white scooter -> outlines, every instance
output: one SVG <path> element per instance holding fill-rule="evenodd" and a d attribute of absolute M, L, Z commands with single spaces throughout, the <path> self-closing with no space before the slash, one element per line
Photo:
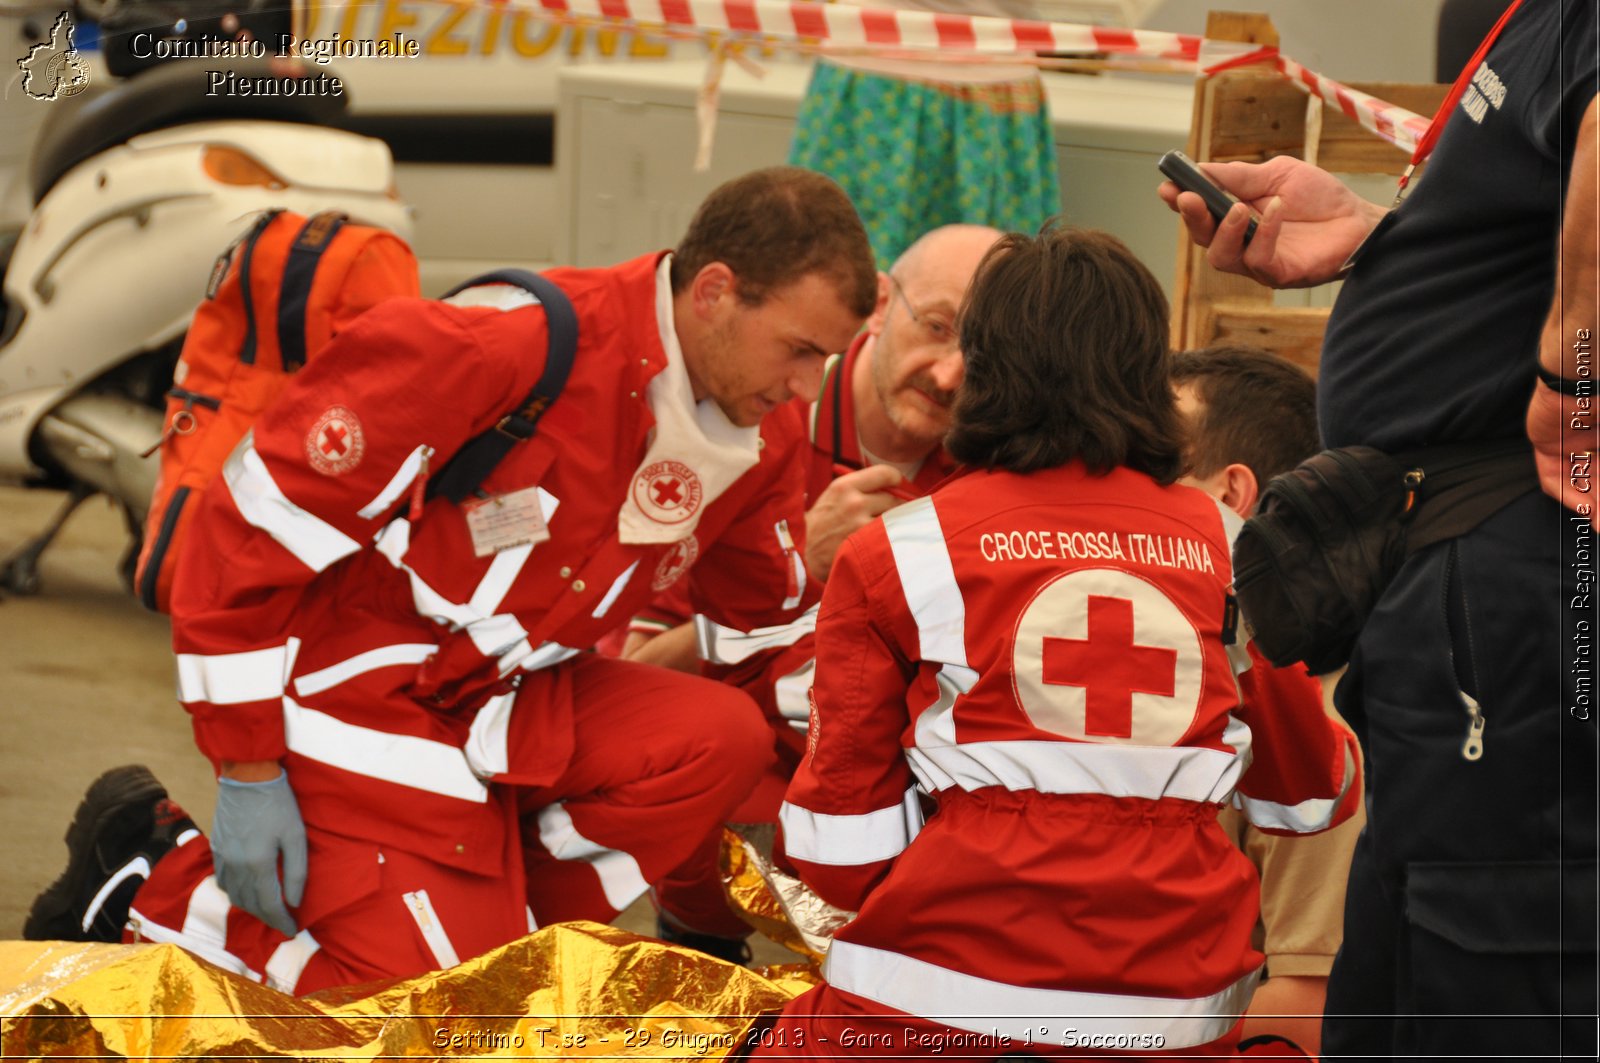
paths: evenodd
<path fill-rule="evenodd" d="M 9 252 L 0 245 L 4 298 L 0 345 L 0 481 L 68 490 L 67 502 L 50 526 L 10 555 L 0 568 L 0 588 L 26 595 L 39 589 L 38 558 L 74 509 L 93 494 L 106 494 L 121 506 L 135 541 L 122 566 L 128 585 L 158 465 L 151 452 L 162 430 L 164 398 L 189 320 L 203 296 L 214 261 L 262 209 L 280 207 L 306 214 L 336 208 L 356 220 L 410 236 L 410 215 L 394 190 L 392 158 L 384 142 L 332 128 L 345 106 L 341 97 L 207 97 L 205 61 L 177 61 L 146 71 L 48 122 L 28 167 L 35 206 Z M 260 61 L 229 61 L 242 77 L 284 73 Z"/>

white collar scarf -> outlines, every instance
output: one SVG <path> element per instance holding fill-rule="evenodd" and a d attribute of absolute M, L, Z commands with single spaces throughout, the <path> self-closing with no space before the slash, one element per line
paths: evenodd
<path fill-rule="evenodd" d="M 665 255 L 659 265 L 656 280 L 656 315 L 668 366 L 648 384 L 647 399 L 656 421 L 647 453 L 634 474 L 618 517 L 619 540 L 631 544 L 670 543 L 692 535 L 705 508 L 760 460 L 759 427 L 743 428 L 733 424 L 710 397 L 696 404 L 675 329 L 670 274 L 671 255 Z"/>

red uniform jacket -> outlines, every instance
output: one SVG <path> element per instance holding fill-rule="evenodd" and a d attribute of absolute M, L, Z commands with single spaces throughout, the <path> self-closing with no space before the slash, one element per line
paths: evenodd
<path fill-rule="evenodd" d="M 1086 1016 L 1112 1034 L 1159 1034 L 1169 1050 L 1222 1037 L 1248 1001 L 1262 956 L 1249 945 L 1258 907 L 1255 870 L 1215 822 L 1218 805 L 1234 797 L 1263 828 L 1296 833 L 1324 829 L 1350 815 L 1360 786 L 1354 740 L 1324 714 L 1313 679 L 1267 668 L 1222 640 L 1231 557 L 1222 509 L 1207 495 L 1121 468 L 1099 478 L 1073 465 L 1029 475 L 974 472 L 951 479 L 929 497 L 898 508 L 846 541 L 828 581 L 820 615 L 810 745 L 781 812 L 786 857 L 825 899 L 860 915 L 837 934 L 824 970 L 831 985 L 891 1008 L 975 1031 L 1039 1037 L 1040 1017 Z M 923 825 L 923 795 L 932 795 L 938 811 Z"/>
<path fill-rule="evenodd" d="M 774 725 L 780 762 L 792 770 L 803 750 L 803 736 L 809 714 L 808 692 L 814 654 L 814 616 L 748 638 L 745 630 L 730 630 L 716 622 L 714 612 L 699 610 L 700 646 L 714 674 L 740 686 L 755 699 Z M 867 463 L 859 442 L 851 380 L 869 334 L 861 333 L 845 354 L 830 359 L 818 399 L 810 404 L 798 399 L 772 416 L 775 433 L 805 432 L 811 445 L 801 448 L 806 508 L 810 507 L 838 474 L 835 467 L 861 468 Z M 689 599 L 689 584 L 685 581 L 666 591 L 632 621 L 633 629 L 655 633 L 694 619 L 696 612 Z M 917 495 L 926 494 L 955 470 L 955 461 L 940 447 L 928 455 L 907 488 Z"/>
<path fill-rule="evenodd" d="M 411 519 L 407 504 L 430 456 L 432 470 L 521 401 L 543 368 L 546 346 L 544 314 L 536 304 L 505 310 L 408 299 L 392 301 L 356 322 L 302 371 L 236 450 L 217 485 L 206 493 L 177 574 L 172 611 L 180 690 L 202 752 L 217 761 L 284 758 L 306 819 L 342 834 L 395 844 L 450 865 L 482 872 L 499 868 L 508 810 L 488 779 L 535 785 L 555 779 L 572 751 L 571 711 L 560 665 L 672 583 L 696 559 L 697 596 L 721 623 L 738 630 L 792 620 L 812 605 L 801 559 L 801 487 L 784 473 L 798 439 L 768 438 L 760 463 L 706 507 L 694 535 L 675 544 L 627 545 L 618 539 L 617 514 L 646 451 L 652 424 L 646 385 L 667 363 L 656 313 L 658 254 L 608 269 L 551 271 L 580 318 L 580 341 L 569 380 L 532 439 L 515 447 L 482 486 L 489 496 L 535 489 L 550 539 L 477 557 L 461 506 L 437 498 Z"/>

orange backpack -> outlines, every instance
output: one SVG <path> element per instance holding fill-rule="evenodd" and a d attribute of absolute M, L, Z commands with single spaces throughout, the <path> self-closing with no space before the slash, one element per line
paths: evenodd
<path fill-rule="evenodd" d="M 239 441 L 305 361 L 366 310 L 391 297 L 420 295 L 417 261 L 407 244 L 391 232 L 347 222 L 340 212 L 323 212 L 309 218 L 281 210 L 264 214 L 246 235 L 218 259 L 206 296 L 190 325 L 168 397 L 158 476 L 137 565 L 135 587 L 140 600 L 150 609 L 167 613 L 176 559 L 197 497 L 215 477 Z"/>

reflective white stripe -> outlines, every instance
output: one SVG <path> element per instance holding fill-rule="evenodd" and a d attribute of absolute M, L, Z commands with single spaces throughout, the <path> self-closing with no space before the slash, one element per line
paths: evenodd
<path fill-rule="evenodd" d="M 293 994 L 303 972 L 310 960 L 320 949 L 320 945 L 308 930 L 302 930 L 294 937 L 282 943 L 275 949 L 265 965 L 265 984 L 282 993 Z"/>
<path fill-rule="evenodd" d="M 1202 998 L 1182 999 L 1020 987 L 966 974 L 900 954 L 835 939 L 824 963 L 824 976 L 831 986 L 895 1009 L 964 1030 L 1024 1040 L 1038 1036 L 1041 1020 L 1052 1028 L 1050 1042 L 1058 1043 L 1056 1020 L 1067 1019 L 1079 1037 L 1161 1034 L 1166 1049 L 1199 1046 L 1227 1034 L 1249 1003 L 1259 972 L 1252 972 L 1217 993 Z"/>
<path fill-rule="evenodd" d="M 1235 678 L 1253 667 L 1253 661 L 1248 651 L 1250 640 L 1250 630 L 1247 619 L 1240 613 L 1235 621 L 1235 641 L 1225 647 L 1228 660 Z M 1232 550 L 1244 522 L 1242 518 L 1221 500 L 1211 496 L 1220 516 L 1230 559 L 1230 573 Z"/>
<path fill-rule="evenodd" d="M 977 682 L 978 674 L 975 669 L 962 665 L 944 664 L 935 676 L 935 681 L 940 697 L 917 715 L 914 731 L 916 744 L 928 747 L 957 744 L 953 708 L 957 698 L 969 692 Z"/>
<path fill-rule="evenodd" d="M 264 649 L 228 654 L 176 654 L 178 699 L 187 703 L 236 704 L 279 698 L 284 694 L 290 662 L 287 645 Z"/>
<path fill-rule="evenodd" d="M 1309 799 L 1294 805 L 1286 805 L 1249 797 L 1241 793 L 1236 796 L 1238 805 L 1255 826 L 1290 831 L 1298 833 L 1313 833 L 1327 828 L 1340 804 L 1348 793 L 1355 779 L 1356 759 L 1352 750 L 1346 744 L 1344 774 L 1339 794 L 1335 798 Z"/>
<path fill-rule="evenodd" d="M 409 548 L 410 524 L 397 519 L 389 524 L 377 539 L 377 550 L 409 577 L 414 607 L 419 615 L 467 633 L 480 653 L 497 660 L 502 677 L 518 667 L 532 671 L 576 654 L 577 650 L 559 646 L 560 656 L 553 660 L 547 643 L 534 650 L 528 642 L 528 633 L 514 614 L 490 615 L 490 611 L 498 607 L 522 569 L 533 547 L 525 545 L 498 553 L 467 604 L 453 603 L 433 588 L 402 560 Z M 551 496 L 552 506 L 560 503 Z"/>
<path fill-rule="evenodd" d="M 288 748 L 299 755 L 356 774 L 475 803 L 487 803 L 489 789 L 473 773 L 461 749 L 451 745 L 414 736 L 387 733 L 350 724 L 284 698 L 285 735 Z"/>
<path fill-rule="evenodd" d="M 463 630 L 474 622 L 483 620 L 487 617 L 470 606 L 452 602 L 430 586 L 408 565 L 401 562 L 397 566 L 408 576 L 412 590 L 414 607 L 420 616 L 448 626 L 454 630 Z"/>
<path fill-rule="evenodd" d="M 545 807 L 538 815 L 539 838 L 542 845 L 555 859 L 588 862 L 595 871 L 608 904 L 619 912 L 648 890 L 648 886 L 634 857 L 624 852 L 606 848 L 582 836 L 576 829 L 567 810 L 560 802 Z"/>
<path fill-rule="evenodd" d="M 792 645 L 815 630 L 819 606 L 814 606 L 790 623 L 754 629 L 747 632 L 718 624 L 702 614 L 696 616 L 695 621 L 699 653 L 702 659 L 712 664 L 729 665 L 738 664 L 765 650 Z"/>
<path fill-rule="evenodd" d="M 597 619 L 605 616 L 630 581 L 639 566 L 639 561 L 635 560 L 631 565 L 618 576 L 606 594 L 591 615 Z"/>
<path fill-rule="evenodd" d="M 955 576 L 932 496 L 901 505 L 882 515 L 905 598 L 918 628 L 921 659 L 967 667 L 964 600 Z"/>
<path fill-rule="evenodd" d="M 487 657 L 499 659 L 527 645 L 528 633 L 515 615 L 507 613 L 488 617 L 470 622 L 465 629 L 479 651 Z M 510 670 L 506 667 L 502 667 L 502 674 Z"/>
<path fill-rule="evenodd" d="M 530 672 L 547 668 L 576 656 L 581 650 L 548 641 L 529 653 L 527 657 L 518 661 L 515 666 Z"/>
<path fill-rule="evenodd" d="M 375 547 L 380 554 L 388 559 L 395 568 L 404 569 L 403 558 L 409 549 L 409 540 L 411 527 L 409 521 L 402 518 L 398 518 L 385 525 L 375 540 Z"/>
<path fill-rule="evenodd" d="M 309 697 L 325 691 L 359 675 L 385 667 L 420 664 L 439 648 L 433 644 L 392 644 L 367 651 L 319 671 L 303 675 L 294 680 L 293 685 L 297 695 Z"/>
<path fill-rule="evenodd" d="M 181 932 L 187 938 L 197 943 L 220 950 L 225 951 L 227 917 L 231 903 L 213 875 L 207 875 L 195 888 L 191 894 Z"/>
<path fill-rule="evenodd" d="M 527 928 L 529 933 L 535 932 L 538 928 L 535 916 L 530 906 L 525 906 L 525 910 L 527 922 Z"/>
<path fill-rule="evenodd" d="M 774 700 L 780 715 L 803 732 L 808 728 L 810 716 L 810 694 L 815 668 L 815 659 L 811 658 L 794 671 L 774 682 Z"/>
<path fill-rule="evenodd" d="M 522 544 L 499 551 L 494 556 L 487 571 L 469 600 L 469 606 L 478 616 L 491 616 L 497 612 L 506 595 L 524 567 L 533 549 L 533 544 Z"/>
<path fill-rule="evenodd" d="M 1053 794 L 1101 794 L 1154 800 L 1165 797 L 1204 803 L 1225 802 L 1244 769 L 1244 762 L 1232 752 L 1194 747 L 1119 746 L 1040 740 L 1007 740 L 925 748 L 915 746 L 904 751 L 909 765 L 927 790 L 958 788 L 969 791 L 996 785 L 1015 791 L 1033 790 Z"/>
<path fill-rule="evenodd" d="M 795 593 L 783 599 L 781 608 L 785 610 L 795 608 L 803 598 L 807 577 L 807 572 L 803 557 L 796 548 L 787 523 L 786 519 L 776 522 L 775 531 L 783 554 L 792 568 L 794 576 Z"/>
<path fill-rule="evenodd" d="M 226 461 L 223 471 L 224 479 L 239 511 L 247 522 L 265 532 L 314 572 L 320 572 L 335 562 L 358 551 L 361 545 L 336 528 L 290 501 L 276 483 L 253 445 L 253 435 L 248 433 Z"/>
<path fill-rule="evenodd" d="M 86 933 L 99 913 L 106 900 L 114 890 L 131 877 L 149 878 L 150 866 L 147 857 L 139 856 L 131 860 L 106 880 L 88 904 L 82 917 L 80 929 Z"/>
<path fill-rule="evenodd" d="M 197 829 L 191 828 L 185 830 L 179 834 L 175 840 L 174 848 L 179 848 L 202 836 L 201 832 Z"/>
<path fill-rule="evenodd" d="M 405 460 L 392 478 L 372 500 L 356 514 L 363 519 L 371 520 L 385 513 L 416 480 L 421 470 L 424 459 L 433 455 L 433 448 L 425 444 L 415 448 Z"/>
<path fill-rule="evenodd" d="M 447 969 L 455 966 L 460 962 L 459 957 L 442 925 L 425 889 L 403 894 L 402 898 L 440 968 Z"/>
<path fill-rule="evenodd" d="M 262 981 L 262 975 L 250 968 L 239 958 L 209 936 L 191 936 L 186 929 L 178 930 L 156 923 L 135 908 L 130 908 L 129 924 L 137 940 L 174 944 L 218 967 L 258 982 Z M 207 882 L 214 884 L 214 879 L 208 877 Z"/>
<path fill-rule="evenodd" d="M 538 304 L 539 300 L 530 292 L 519 285 L 496 283 L 476 286 L 464 290 L 442 301 L 454 306 L 469 307 L 487 307 L 507 311 Z"/>
<path fill-rule="evenodd" d="M 839 815 L 819 813 L 785 801 L 778 816 L 783 829 L 785 851 L 790 856 L 825 866 L 855 866 L 890 859 L 902 853 L 922 827 L 923 819 L 916 788 L 907 790 L 900 804 L 857 815 Z"/>
<path fill-rule="evenodd" d="M 463 751 L 469 765 L 476 776 L 485 780 L 494 775 L 506 772 L 509 766 L 508 739 L 509 722 L 516 698 L 516 692 L 512 691 L 492 698 L 481 707 L 472 722 Z"/>
<path fill-rule="evenodd" d="M 1233 748 L 1242 759 L 1247 768 L 1253 758 L 1253 735 L 1249 726 L 1241 720 L 1230 713 L 1227 718 L 1222 738 L 1223 742 Z"/>

